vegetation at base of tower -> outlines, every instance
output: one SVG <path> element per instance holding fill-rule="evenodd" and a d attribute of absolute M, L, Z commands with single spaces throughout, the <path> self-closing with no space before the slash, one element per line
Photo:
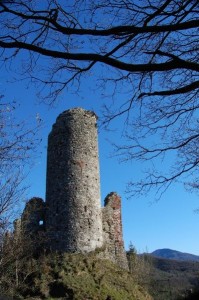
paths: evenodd
<path fill-rule="evenodd" d="M 160 196 L 174 181 L 183 181 L 191 188 L 198 188 L 198 168 L 199 164 L 197 147 L 199 138 L 198 129 L 198 98 L 199 78 L 198 47 L 199 7 L 198 0 L 163 0 L 124 1 L 112 0 L 96 0 L 92 1 L 82 0 L 68 1 L 54 0 L 48 1 L 22 0 L 0 1 L 0 24 L 1 34 L 0 39 L 1 59 L 4 64 L 8 64 L 9 70 L 13 68 L 13 73 L 17 68 L 17 77 L 24 78 L 30 77 L 31 84 L 35 82 L 41 91 L 43 99 L 49 103 L 53 102 L 61 95 L 63 90 L 79 89 L 81 84 L 85 85 L 85 79 L 92 77 L 92 89 L 95 82 L 97 87 L 95 91 L 101 90 L 101 95 L 113 99 L 104 108 L 104 122 L 106 126 L 117 117 L 126 117 L 125 127 L 123 132 L 127 140 L 126 144 L 117 146 L 116 150 L 122 161 L 135 160 L 146 161 L 151 160 L 156 162 L 140 181 L 129 183 L 129 195 L 146 193 L 152 188 L 156 188 Z M 160 169 L 159 161 L 165 158 L 167 168 Z M 174 158 L 169 166 L 166 158 Z M 22 66 L 20 75 L 18 66 L 19 62 Z M 189 175 L 190 180 L 184 176 Z"/>
<path fill-rule="evenodd" d="M 14 240 L 11 244 L 7 244 L 7 248 L 5 252 L 0 254 L 0 299 L 4 296 L 9 298 L 18 300 L 27 299 L 46 299 L 50 300 L 55 299 L 88 300 L 134 300 L 153 300 L 164 300 L 173 299 L 178 300 L 187 299 L 197 299 L 196 295 L 198 294 L 197 288 L 199 283 L 199 262 L 185 262 L 166 259 L 155 258 L 146 254 L 133 256 L 133 264 L 128 254 L 129 267 L 131 263 L 131 269 L 129 273 L 107 260 L 97 258 L 101 250 L 86 255 L 80 254 L 73 254 L 47 253 L 44 251 L 36 254 L 33 250 L 35 246 L 26 241 Z"/>
<path fill-rule="evenodd" d="M 30 239 L 10 239 L 8 238 L 0 252 L 0 298 L 4 296 L 16 299 L 42 299 L 101 300 L 153 300 L 171 300 L 194 299 L 198 293 L 199 279 L 199 262 L 194 262 L 178 261 L 152 257 L 148 254 L 140 255 L 136 254 L 135 247 L 130 256 L 127 252 L 130 269 L 130 272 L 125 271 L 109 261 L 104 259 L 99 259 L 100 251 L 105 251 L 102 249 L 85 255 L 81 254 L 73 254 L 47 253 L 44 251 L 35 250 L 35 240 L 32 244 Z M 42 241 L 42 237 L 37 239 Z"/>
<path fill-rule="evenodd" d="M 38 257 L 24 257 L 17 265 L 18 269 L 17 280 L 16 282 L 16 262 L 13 260 L 9 261 L 4 273 L 1 277 L 0 294 L 12 297 L 15 299 L 48 299 L 93 300 L 139 300 L 152 300 L 149 294 L 140 286 L 134 280 L 130 273 L 121 269 L 109 261 L 96 258 L 96 254 L 92 253 L 88 255 L 74 254 L 43 253 Z"/>

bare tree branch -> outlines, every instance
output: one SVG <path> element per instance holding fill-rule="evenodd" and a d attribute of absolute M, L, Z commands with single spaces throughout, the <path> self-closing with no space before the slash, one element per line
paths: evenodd
<path fill-rule="evenodd" d="M 42 4 L 32 0 L 17 0 L 0 2 L 0 48 L 2 62 L 12 68 L 14 62 L 22 62 L 21 78 L 29 78 L 40 83 L 44 92 L 41 95 L 46 102 L 52 103 L 61 96 L 62 91 L 68 88 L 77 90 L 86 77 L 92 77 L 92 86 L 97 83 L 105 97 L 114 99 L 112 107 L 106 101 L 103 125 L 107 127 L 117 118 L 125 118 L 123 132 L 126 131 L 126 145 L 117 145 L 116 154 L 124 160 L 138 159 L 143 161 L 162 162 L 172 153 L 173 157 L 169 161 L 167 170 L 151 169 L 137 186 L 142 193 L 146 187 L 151 186 L 165 190 L 173 182 L 180 179 L 185 180 L 185 174 L 190 174 L 194 181 L 193 174 L 198 172 L 198 126 L 199 48 L 198 44 L 199 36 L 199 6 L 197 0 L 186 0 L 182 1 L 168 0 L 119 1 L 115 0 L 96 0 L 92 1 L 80 0 L 65 2 L 58 0 L 43 0 Z"/>

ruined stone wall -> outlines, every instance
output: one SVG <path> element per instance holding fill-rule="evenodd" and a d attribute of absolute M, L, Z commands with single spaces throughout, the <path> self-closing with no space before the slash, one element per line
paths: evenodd
<path fill-rule="evenodd" d="M 128 270 L 128 266 L 126 254 L 124 247 L 123 236 L 122 226 L 121 211 L 121 200 L 120 196 L 116 194 L 118 193 L 113 192 L 109 194 L 108 194 L 106 198 L 105 199 L 104 208 L 102 208 L 103 216 L 103 226 L 104 240 L 106 247 L 105 252 L 105 256 L 111 260 L 116 263 L 121 267 Z"/>
<path fill-rule="evenodd" d="M 15 226 L 15 230 L 19 231 L 19 227 L 21 224 L 21 228 L 23 232 L 29 235 L 36 233 L 37 233 L 44 230 L 45 222 L 45 204 L 42 198 L 34 197 L 27 202 L 24 210 L 21 217 L 21 220 L 17 220 L 17 222 Z"/>
<path fill-rule="evenodd" d="M 66 111 L 59 115 L 53 127 L 48 139 L 47 175 L 46 196 L 46 227 L 51 249 L 56 250 L 74 252 L 85 252 L 94 250 L 98 247 L 101 247 L 103 243 L 102 226 L 102 220 L 100 202 L 100 184 L 99 173 L 98 150 L 98 143 L 96 123 L 96 115 L 92 112 L 78 108 Z"/>
<path fill-rule="evenodd" d="M 44 248 L 45 248 L 46 244 L 45 223 L 45 203 L 42 198 L 37 197 L 33 197 L 27 202 L 24 210 L 22 214 L 21 219 L 16 220 L 14 224 L 14 238 L 18 240 L 18 241 L 21 240 L 21 246 L 24 250 L 25 251 L 30 251 L 28 252 L 35 251 L 39 251 Z"/>

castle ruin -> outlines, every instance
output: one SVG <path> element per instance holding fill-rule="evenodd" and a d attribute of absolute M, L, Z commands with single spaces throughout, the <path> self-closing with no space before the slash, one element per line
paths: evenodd
<path fill-rule="evenodd" d="M 98 249 L 102 249 L 103 257 L 109 259 L 123 268 L 127 269 L 128 267 L 126 255 L 124 247 L 121 216 L 121 198 L 114 192 L 110 193 L 105 199 L 104 207 L 101 208 L 100 199 L 100 182 L 99 169 L 98 146 L 97 119 L 96 115 L 92 111 L 87 111 L 81 108 L 75 108 L 63 112 L 58 117 L 48 137 L 47 169 L 46 190 L 46 199 L 45 203 L 41 198 L 33 198 L 27 203 L 21 218 L 21 224 L 23 231 L 33 236 L 39 231 L 45 232 L 46 240 L 45 247 L 53 251 L 78 253 L 87 253 Z"/>

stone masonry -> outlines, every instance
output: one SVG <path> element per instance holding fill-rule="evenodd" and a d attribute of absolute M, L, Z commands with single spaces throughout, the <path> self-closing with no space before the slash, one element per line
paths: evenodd
<path fill-rule="evenodd" d="M 69 252 L 78 252 L 85 253 L 101 249 L 102 257 L 109 259 L 123 268 L 128 269 L 126 254 L 124 248 L 121 215 L 121 198 L 114 192 L 110 193 L 105 199 L 105 206 L 101 209 L 100 200 L 100 184 L 99 169 L 98 148 L 97 117 L 93 112 L 85 110 L 81 108 L 75 108 L 63 112 L 58 117 L 48 137 L 47 169 L 46 192 L 46 202 L 39 198 L 33 198 L 28 202 L 22 215 L 21 221 L 23 232 L 33 234 L 43 230 L 46 237 L 46 247 L 52 251 Z"/>
<path fill-rule="evenodd" d="M 29 234 L 27 235 L 32 235 L 37 234 L 41 229 L 42 231 L 44 227 L 45 213 L 45 205 L 44 201 L 41 198 L 35 197 L 28 201 L 26 205 L 21 218 L 24 222 L 19 222 L 19 220 L 16 220 L 15 229 L 17 231 L 19 231 L 19 223 L 21 223 L 21 228 L 23 232 Z"/>
<path fill-rule="evenodd" d="M 46 213 L 46 227 L 52 249 L 73 252 L 85 252 L 95 250 L 103 245 L 100 199 L 99 165 L 96 120 L 96 114 L 79 108 L 66 111 L 59 115 L 53 127 L 48 139 L 47 174 L 46 199 L 47 210 Z"/>
<path fill-rule="evenodd" d="M 106 250 L 105 248 L 106 257 L 108 258 L 122 267 L 126 269 L 127 267 L 127 260 L 125 251 L 124 247 L 122 227 L 121 210 L 121 200 L 120 196 L 116 193 L 115 192 L 111 192 L 111 193 L 107 195 L 104 201 L 104 206 L 102 209 L 102 221 L 103 227 L 104 241 L 106 241 Z"/>

